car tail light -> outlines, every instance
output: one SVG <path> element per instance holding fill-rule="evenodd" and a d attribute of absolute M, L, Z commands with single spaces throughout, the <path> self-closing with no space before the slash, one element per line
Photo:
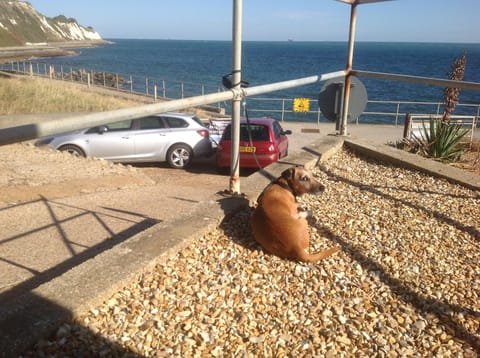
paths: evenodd
<path fill-rule="evenodd" d="M 197 133 L 201 136 L 205 138 L 208 138 L 209 136 L 209 131 L 207 130 L 201 129 L 203 130 L 197 130 Z"/>

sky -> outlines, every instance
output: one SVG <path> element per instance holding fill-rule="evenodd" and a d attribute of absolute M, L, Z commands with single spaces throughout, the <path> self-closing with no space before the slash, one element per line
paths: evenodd
<path fill-rule="evenodd" d="M 232 40 L 232 24 L 233 0 L 83 0 L 79 1 L 63 0 L 29 0 L 35 9 L 44 15 L 50 17 L 61 15 L 75 18 L 81 25 L 91 26 L 105 39 L 125 38 L 148 39 L 219 40 Z M 358 5 L 356 36 L 356 41 L 457 42 L 480 43 L 480 0 L 395 0 L 369 4 Z M 291 39 L 298 41 L 348 41 L 348 33 L 350 17 L 350 5 L 334 0 L 243 0 L 242 39 L 246 41 L 284 41 Z"/>

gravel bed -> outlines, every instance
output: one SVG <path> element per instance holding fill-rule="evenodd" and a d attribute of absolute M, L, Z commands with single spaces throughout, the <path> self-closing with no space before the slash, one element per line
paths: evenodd
<path fill-rule="evenodd" d="M 316 264 L 297 263 L 266 254 L 253 241 L 249 224 L 250 210 L 242 211 L 224 221 L 220 227 L 194 240 L 190 246 L 167 261 L 158 265 L 112 296 L 107 302 L 59 328 L 54 337 L 40 342 L 24 355 L 34 357 L 96 356 L 211 357 L 339 357 L 356 356 L 399 357 L 403 356 L 476 357 L 480 351 L 480 193 L 419 173 L 375 162 L 343 150 L 314 171 L 327 188 L 323 195 L 302 197 L 299 204 L 315 214 L 310 223 L 313 251 L 337 245 L 341 247 L 340 252 Z"/>

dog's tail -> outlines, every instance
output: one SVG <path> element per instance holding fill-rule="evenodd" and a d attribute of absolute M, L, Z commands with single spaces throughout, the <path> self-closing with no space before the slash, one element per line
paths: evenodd
<path fill-rule="evenodd" d="M 304 250 L 301 250 L 301 254 L 299 258 L 302 261 L 311 262 L 313 263 L 325 258 L 326 258 L 339 251 L 339 247 L 336 247 L 328 249 L 327 250 L 312 254 L 309 253 Z"/>

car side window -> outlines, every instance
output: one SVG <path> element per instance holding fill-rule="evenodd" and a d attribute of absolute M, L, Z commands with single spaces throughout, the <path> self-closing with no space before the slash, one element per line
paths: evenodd
<path fill-rule="evenodd" d="M 131 129 L 132 124 L 132 120 L 125 120 L 123 121 L 111 123 L 104 126 L 107 128 L 107 132 L 114 131 L 120 131 L 127 130 Z M 100 125 L 96 127 L 91 128 L 87 131 L 86 132 L 87 134 L 92 133 L 98 133 L 99 131 Z"/>
<path fill-rule="evenodd" d="M 163 121 L 160 117 L 152 116 L 150 117 L 146 117 L 139 120 L 139 129 L 158 129 L 165 128 L 165 125 Z"/>
<path fill-rule="evenodd" d="M 189 125 L 185 120 L 181 118 L 171 117 L 163 117 L 166 122 L 168 127 L 171 128 L 185 128 L 189 126 Z"/>
<path fill-rule="evenodd" d="M 110 123 L 108 126 L 109 131 L 117 131 L 126 130 L 130 129 L 132 124 L 132 120 L 125 120 L 120 122 Z"/>
<path fill-rule="evenodd" d="M 279 138 L 282 132 L 282 128 L 281 128 L 280 124 L 276 123 L 278 122 L 273 122 L 273 129 L 275 138 Z"/>

